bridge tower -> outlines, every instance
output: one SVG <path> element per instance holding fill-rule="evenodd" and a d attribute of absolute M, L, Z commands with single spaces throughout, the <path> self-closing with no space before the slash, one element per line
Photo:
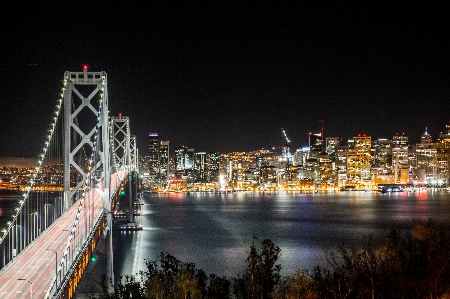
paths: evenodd
<path fill-rule="evenodd" d="M 112 157 L 111 166 L 115 171 L 126 169 L 128 170 L 128 181 L 129 189 L 127 219 L 127 225 L 121 225 L 119 229 L 130 230 L 137 230 L 142 229 L 137 226 L 134 220 L 135 200 L 134 192 L 137 188 L 133 188 L 132 182 L 134 181 L 133 176 L 137 176 L 137 159 L 136 136 L 130 136 L 129 117 L 119 114 L 119 116 L 111 117 L 110 122 L 110 128 L 111 132 L 110 137 L 110 145 Z"/>
<path fill-rule="evenodd" d="M 89 72 L 86 64 L 81 72 L 65 72 L 64 79 L 67 84 L 64 94 L 64 180 L 63 184 L 64 190 L 64 210 L 68 209 L 86 191 L 86 182 L 89 182 L 90 188 L 95 188 L 103 198 L 103 207 L 106 214 L 106 227 L 104 232 L 106 236 L 106 248 L 107 262 L 105 274 L 106 281 L 113 281 L 112 224 L 110 189 L 110 161 L 109 138 L 107 72 Z M 95 179 L 103 181 L 102 188 L 94 187 Z M 111 285 L 107 283 L 109 293 L 113 290 Z"/>
<path fill-rule="evenodd" d="M 136 143 L 136 137 L 135 135 L 131 135 L 130 138 L 130 149 L 131 159 L 130 163 L 131 171 L 133 172 L 137 172 L 139 171 L 138 166 L 138 151 Z"/>

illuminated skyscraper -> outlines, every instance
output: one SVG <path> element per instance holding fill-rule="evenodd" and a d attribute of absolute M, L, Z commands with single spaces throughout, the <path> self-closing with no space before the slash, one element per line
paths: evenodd
<path fill-rule="evenodd" d="M 318 133 L 314 134 L 310 133 L 309 136 L 309 141 L 310 151 L 313 152 L 319 152 L 319 153 L 323 151 L 323 138 L 322 133 Z"/>
<path fill-rule="evenodd" d="M 438 168 L 437 158 L 438 144 L 430 142 L 428 143 L 422 141 L 420 144 L 416 144 L 416 160 L 417 166 L 414 172 L 414 179 L 420 182 L 424 182 L 426 183 L 436 178 L 437 178 Z"/>
<path fill-rule="evenodd" d="M 431 143 L 432 141 L 432 137 L 429 133 L 428 135 L 427 129 L 426 127 L 425 132 L 421 137 L 421 143 Z"/>
<path fill-rule="evenodd" d="M 195 149 L 186 149 L 185 153 L 184 166 L 185 174 L 187 174 L 195 170 L 194 150 Z"/>
<path fill-rule="evenodd" d="M 206 181 L 206 173 L 207 167 L 206 158 L 206 152 L 198 152 L 194 154 L 195 158 L 195 167 L 196 177 L 197 181 L 204 182 Z"/>
<path fill-rule="evenodd" d="M 446 133 L 441 133 L 439 137 L 438 162 L 441 169 L 441 176 L 443 180 L 447 183 L 447 187 L 450 180 L 450 121 L 446 126 Z"/>
<path fill-rule="evenodd" d="M 209 169 L 212 171 L 219 171 L 219 153 L 217 152 L 210 152 L 209 157 Z"/>
<path fill-rule="evenodd" d="M 183 174 L 184 176 L 185 162 L 185 153 L 187 150 L 188 149 L 184 146 L 175 149 L 175 158 L 176 168 L 175 166 L 176 176 L 180 179 Z"/>
<path fill-rule="evenodd" d="M 363 182 L 371 179 L 371 137 L 369 136 L 358 136 L 353 138 L 354 142 L 354 149 L 347 154 L 347 179 L 358 183 L 363 183 Z"/>
<path fill-rule="evenodd" d="M 335 152 L 335 147 L 339 145 L 340 145 L 340 138 L 338 137 L 327 137 L 326 140 L 326 151 L 329 155 Z"/>
<path fill-rule="evenodd" d="M 383 174 L 384 173 L 391 173 L 392 157 L 392 141 L 388 139 L 384 138 L 378 138 L 374 143 L 374 151 L 373 166 L 376 168 L 382 169 Z"/>
<path fill-rule="evenodd" d="M 394 176 L 394 183 L 409 183 L 409 148 L 408 137 L 403 134 L 398 136 L 398 134 L 393 136 L 392 143 L 392 172 Z"/>
<path fill-rule="evenodd" d="M 159 161 L 159 173 L 160 181 L 163 182 L 168 180 L 169 178 L 169 149 L 170 151 L 169 145 L 169 141 L 162 141 L 160 142 Z"/>
<path fill-rule="evenodd" d="M 350 148 L 346 145 L 340 145 L 336 146 L 335 158 L 336 176 L 336 180 L 339 187 L 340 187 L 344 186 L 347 180 L 347 156 L 349 149 Z"/>
<path fill-rule="evenodd" d="M 358 136 L 353 138 L 354 142 L 354 150 L 359 153 L 371 154 L 371 137 L 369 136 L 364 136 Z"/>
<path fill-rule="evenodd" d="M 217 181 L 219 180 L 220 170 L 220 157 L 218 152 L 211 152 L 209 153 L 208 172 L 208 181 L 210 182 Z"/>
<path fill-rule="evenodd" d="M 398 134 L 397 133 L 394 137 L 393 135 L 392 143 L 393 147 L 408 147 L 409 143 L 408 140 L 408 136 L 404 135 L 404 133 L 400 135 Z"/>
<path fill-rule="evenodd" d="M 160 158 L 159 160 L 160 146 L 158 133 L 154 132 L 150 132 L 149 135 L 149 174 L 151 179 L 157 178 L 156 177 L 159 172 L 159 166 Z"/>

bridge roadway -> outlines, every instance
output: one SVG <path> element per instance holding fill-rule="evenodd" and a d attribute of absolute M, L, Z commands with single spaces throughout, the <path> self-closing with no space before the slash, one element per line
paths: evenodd
<path fill-rule="evenodd" d="M 46 298 L 46 294 L 53 284 L 55 279 L 56 266 L 61 263 L 66 269 L 70 269 L 73 259 L 77 257 L 73 252 L 77 252 L 86 238 L 90 233 L 89 228 L 95 220 L 99 218 L 103 211 L 103 198 L 97 190 L 93 189 L 86 194 L 84 203 L 81 207 L 78 201 L 46 230 L 31 244 L 23 251 L 9 264 L 5 266 L 0 273 L 0 298 Z M 126 175 L 126 171 L 122 171 L 111 175 L 110 193 L 114 194 Z M 72 236 L 72 229 L 80 208 L 82 211 L 79 216 L 76 232 Z M 68 247 L 69 243 L 68 260 L 62 260 L 62 256 Z M 69 242 L 73 236 L 75 244 Z M 62 279 L 57 279 L 58 287 Z"/>

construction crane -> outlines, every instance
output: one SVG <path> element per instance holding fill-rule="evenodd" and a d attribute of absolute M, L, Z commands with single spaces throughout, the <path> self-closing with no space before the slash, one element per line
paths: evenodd
<path fill-rule="evenodd" d="M 290 140 L 287 136 L 286 132 L 282 127 L 281 129 L 282 133 L 282 137 L 284 137 L 283 140 L 286 139 L 287 144 L 290 144 Z"/>
<path fill-rule="evenodd" d="M 291 141 L 288 137 L 285 130 L 282 128 L 281 127 L 282 137 L 282 158 L 284 158 L 286 159 L 288 164 L 291 163 L 292 159 L 291 152 L 291 147 L 290 143 Z M 284 140 L 286 140 L 286 144 L 285 145 Z"/>

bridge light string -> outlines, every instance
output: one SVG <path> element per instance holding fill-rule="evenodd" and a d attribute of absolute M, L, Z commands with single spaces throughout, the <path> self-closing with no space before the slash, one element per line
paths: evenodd
<path fill-rule="evenodd" d="M 70 234 L 67 240 L 66 247 L 62 256 L 61 256 L 59 264 L 53 280 L 49 288 L 47 293 L 52 289 L 56 282 L 56 278 L 58 273 L 62 270 L 70 248 L 71 243 L 74 241 L 74 236 L 84 204 L 85 198 L 91 182 L 90 176 L 93 169 L 95 165 L 94 161 L 97 147 L 97 139 L 96 137 L 99 130 L 102 113 L 103 95 L 103 91 L 105 88 L 105 78 L 103 78 L 101 90 L 99 92 L 100 96 L 99 101 L 99 109 L 97 115 L 97 120 L 95 132 L 95 136 L 94 140 L 91 144 L 92 148 L 91 157 L 89 160 L 88 171 L 86 176 L 85 181 L 82 187 L 82 194 L 79 201 L 78 206 L 77 213 L 74 220 Z"/>
<path fill-rule="evenodd" d="M 48 131 L 42 152 L 38 157 L 39 157 L 37 164 L 35 168 L 36 172 L 28 182 L 28 185 L 25 189 L 23 195 L 22 193 L 23 200 L 20 200 L 18 210 L 16 208 L 16 213 L 12 217 L 12 221 L 8 222 L 8 227 L 6 230 L 2 230 L 3 234 L 0 238 L 0 245 L 6 237 L 8 233 L 16 222 L 19 215 L 20 211 L 28 199 L 38 172 L 39 172 L 46 154 L 50 145 L 50 142 L 56 126 L 56 123 L 60 114 L 61 108 L 63 101 L 65 91 L 67 84 L 67 78 L 64 78 L 63 83 L 62 89 L 56 104 L 53 121 L 50 126 L 51 127 Z"/>

